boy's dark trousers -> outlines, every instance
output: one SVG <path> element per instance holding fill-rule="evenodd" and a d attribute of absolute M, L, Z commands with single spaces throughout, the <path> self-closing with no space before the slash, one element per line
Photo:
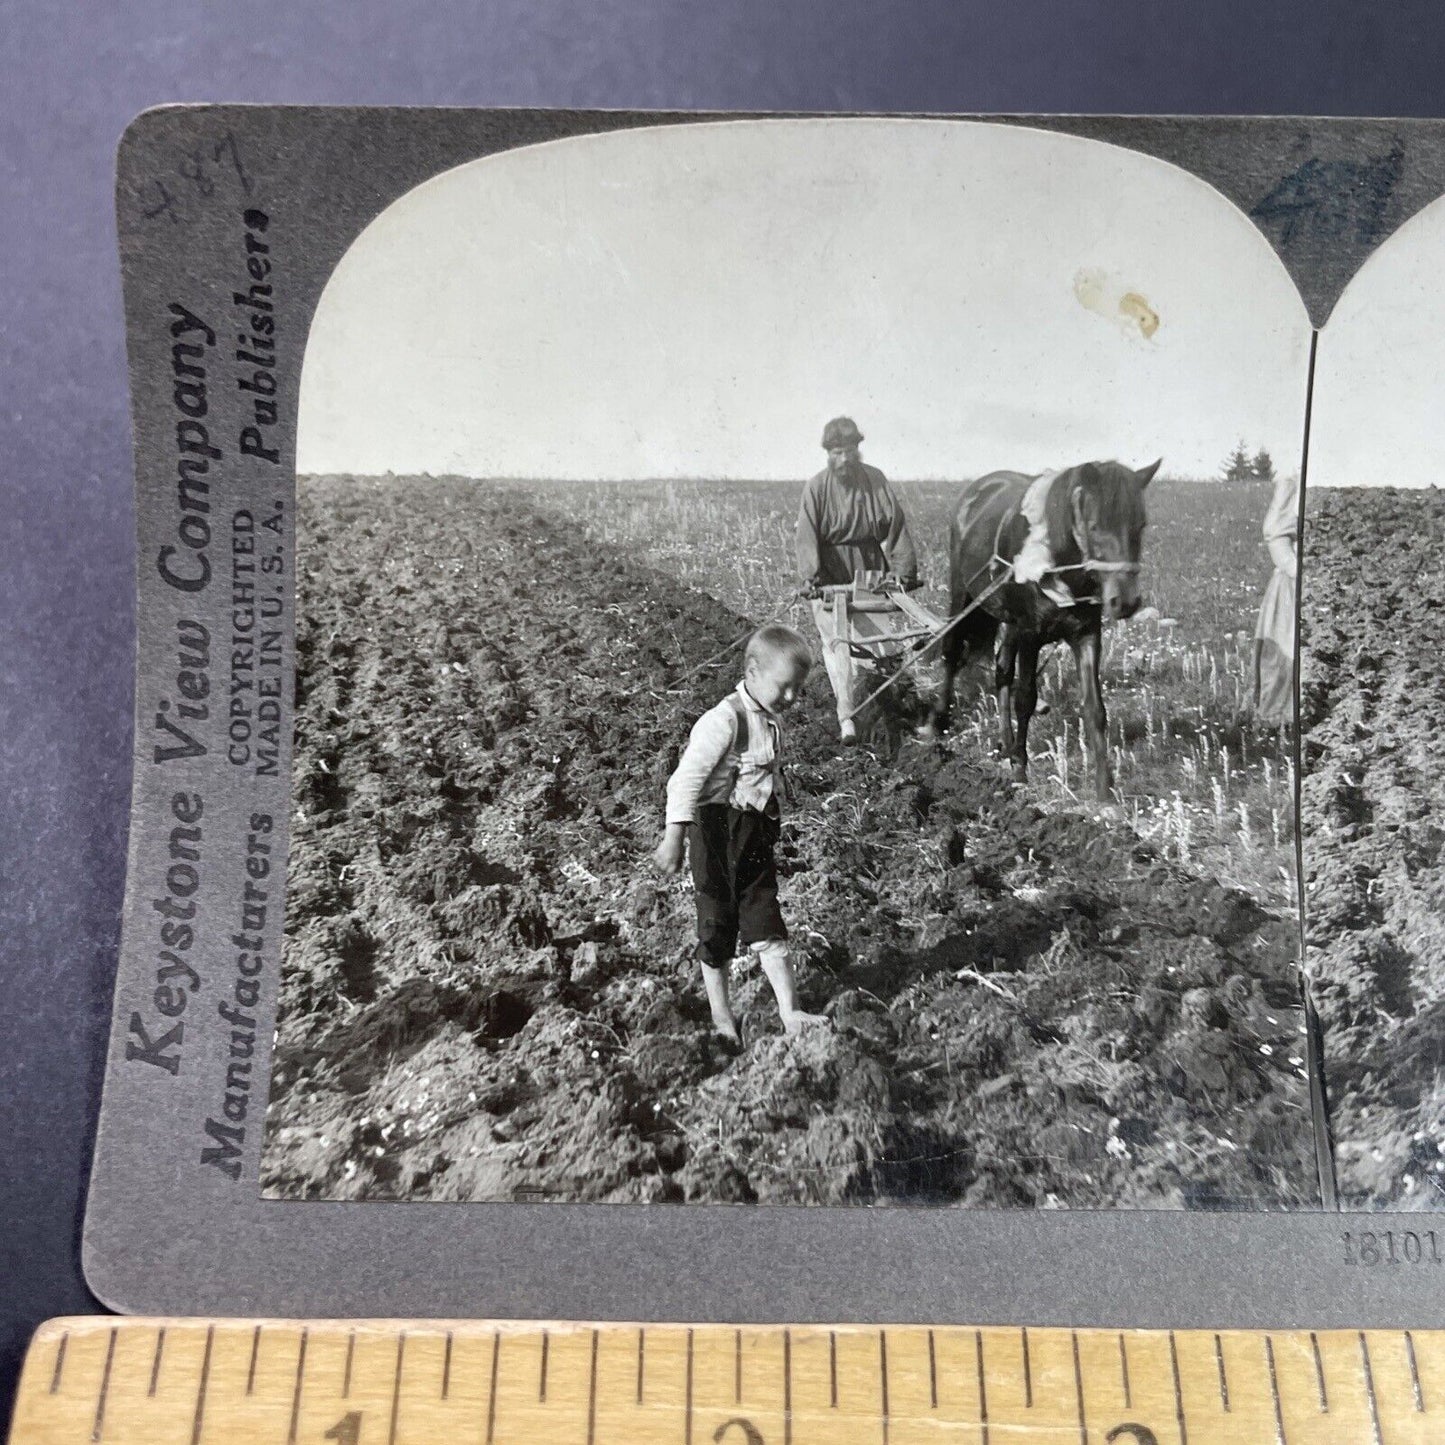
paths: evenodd
<path fill-rule="evenodd" d="M 780 829 L 779 818 L 752 810 L 739 810 L 725 804 L 705 804 L 698 807 L 690 829 L 689 850 L 697 912 L 698 943 L 695 956 L 714 967 L 726 968 L 740 947 L 787 937 L 778 901 L 775 851 Z"/>

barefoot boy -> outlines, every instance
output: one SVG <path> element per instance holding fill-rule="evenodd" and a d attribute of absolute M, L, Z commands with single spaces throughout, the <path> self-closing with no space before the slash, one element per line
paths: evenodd
<path fill-rule="evenodd" d="M 680 869 L 687 837 L 695 888 L 698 940 L 696 950 L 716 1031 L 736 1044 L 740 1040 L 728 993 L 728 969 L 739 942 L 756 953 L 775 994 L 786 1032 L 792 1033 L 819 1017 L 799 1010 L 778 897 L 774 852 L 779 832 L 781 785 L 778 716 L 795 703 L 812 662 L 806 641 L 790 627 L 774 624 L 760 628 L 747 643 L 743 680 L 735 691 L 697 720 L 681 760 L 668 783 L 665 834 L 653 857 L 660 871 L 673 874 Z"/>

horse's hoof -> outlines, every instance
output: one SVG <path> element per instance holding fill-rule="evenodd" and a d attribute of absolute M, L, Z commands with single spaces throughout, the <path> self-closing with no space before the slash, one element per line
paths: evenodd
<path fill-rule="evenodd" d="M 941 738 L 943 730 L 934 719 L 930 719 L 914 728 L 914 737 L 922 742 L 934 742 Z"/>
<path fill-rule="evenodd" d="M 856 744 L 858 737 L 856 725 L 850 718 L 841 722 L 840 727 L 840 739 L 843 745 L 850 746 Z"/>

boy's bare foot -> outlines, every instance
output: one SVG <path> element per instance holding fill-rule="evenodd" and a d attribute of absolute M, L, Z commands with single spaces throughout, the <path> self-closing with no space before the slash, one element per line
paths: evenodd
<path fill-rule="evenodd" d="M 730 1015 L 721 1015 L 714 1013 L 712 1019 L 714 1031 L 726 1041 L 740 1048 L 742 1042 L 736 1020 Z"/>
<path fill-rule="evenodd" d="M 733 1013 L 729 996 L 727 967 L 702 962 L 701 966 L 713 1028 L 716 1034 L 737 1048 L 741 1048 L 741 1040 L 736 1019 Z"/>
<path fill-rule="evenodd" d="M 795 1035 L 801 1033 L 805 1028 L 815 1025 L 829 1026 L 829 1020 L 823 1015 L 804 1012 L 799 1009 L 781 1015 L 785 1032 L 789 1035 Z"/>

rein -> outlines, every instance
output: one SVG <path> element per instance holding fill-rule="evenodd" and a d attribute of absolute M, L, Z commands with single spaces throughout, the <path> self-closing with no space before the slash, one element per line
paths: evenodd
<path fill-rule="evenodd" d="M 1061 564 L 1050 567 L 1045 575 L 1076 571 L 1087 571 L 1099 573 L 1117 573 L 1138 574 L 1142 569 L 1142 564 L 1131 562 L 1112 562 L 1091 558 L 1087 558 L 1079 563 L 1073 564 Z M 1003 558 L 996 550 L 988 565 L 996 564 L 1011 571 L 1014 565 L 1011 560 Z"/>
<path fill-rule="evenodd" d="M 1062 572 L 1080 570 L 1103 573 L 1119 573 L 1136 574 L 1141 571 L 1142 564 L 1130 562 L 1112 562 L 1089 558 L 1077 564 L 1067 564 L 1051 568 L 1050 572 Z"/>

